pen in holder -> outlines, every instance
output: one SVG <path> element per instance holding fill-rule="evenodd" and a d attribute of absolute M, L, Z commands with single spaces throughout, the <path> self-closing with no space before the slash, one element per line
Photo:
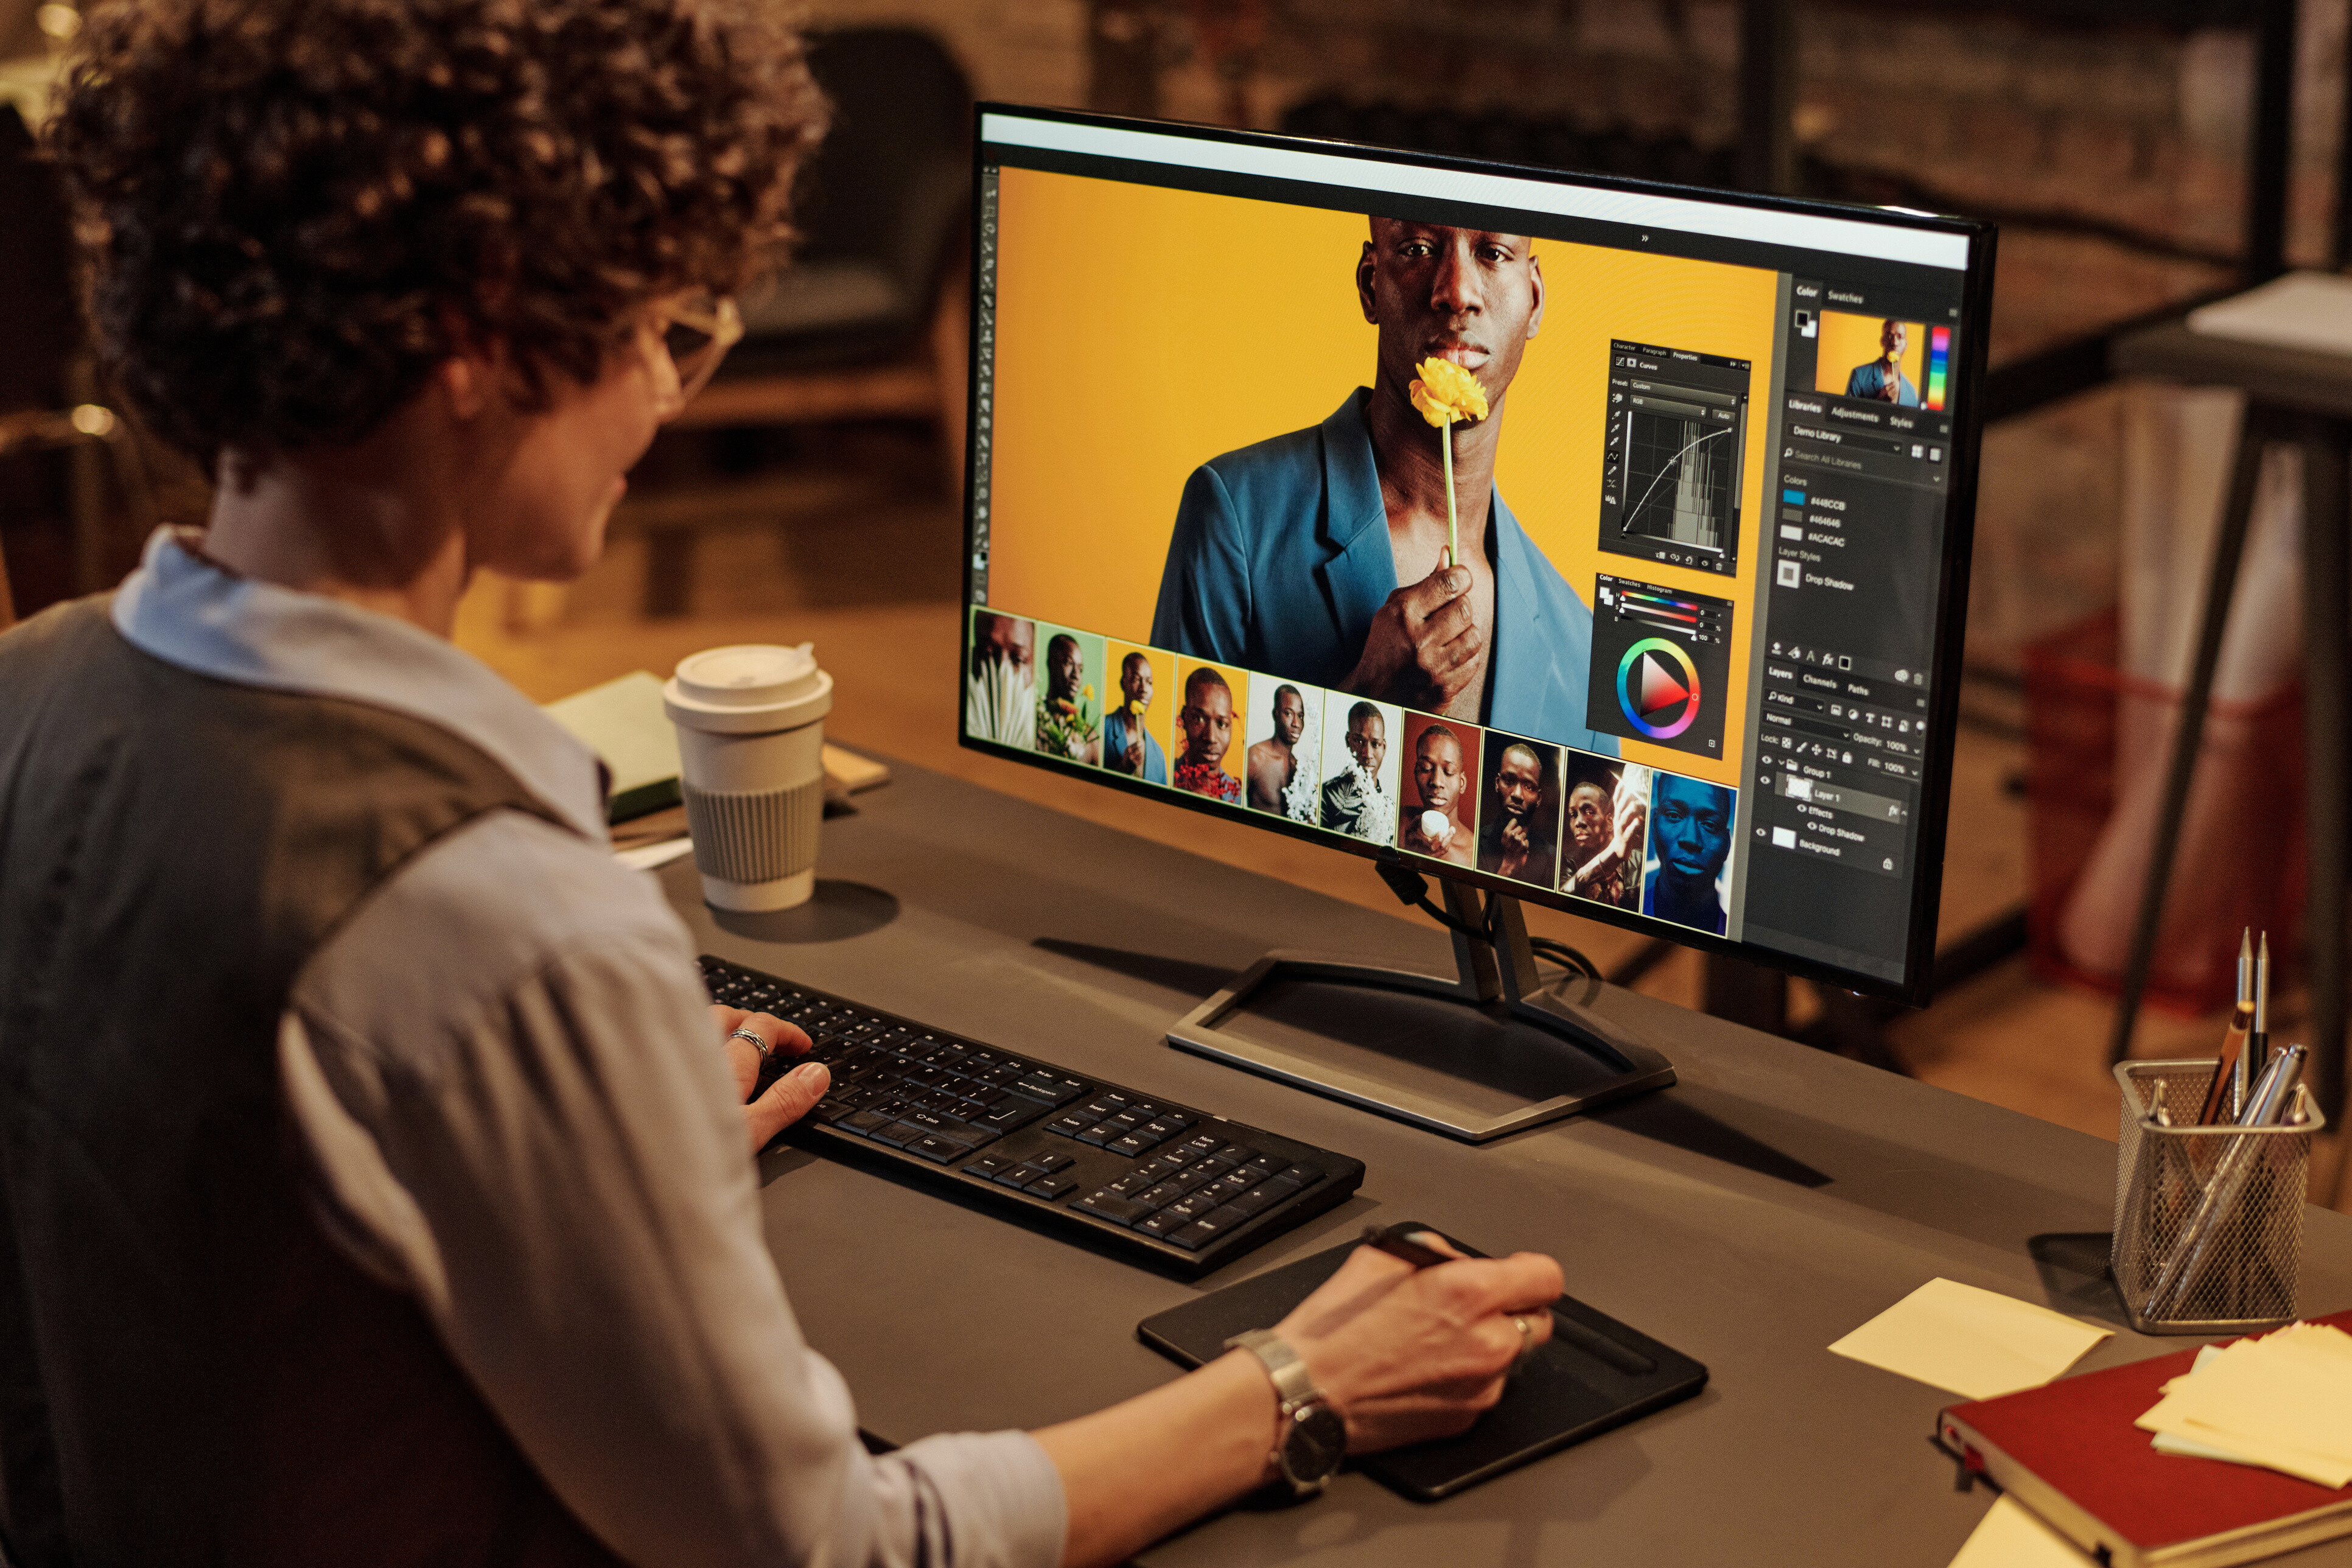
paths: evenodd
<path fill-rule="evenodd" d="M 2192 1118 L 2220 1064 L 2208 1059 L 2123 1062 L 2114 1068 L 2122 1098 L 2111 1265 L 2114 1280 L 2131 1325 L 2143 1333 L 2220 1334 L 2252 1331 L 2294 1321 L 2311 1140 L 2325 1123 L 2308 1091 L 2296 1083 L 2280 1119 L 2267 1125 L 2170 1125 L 2158 1113 Z"/>

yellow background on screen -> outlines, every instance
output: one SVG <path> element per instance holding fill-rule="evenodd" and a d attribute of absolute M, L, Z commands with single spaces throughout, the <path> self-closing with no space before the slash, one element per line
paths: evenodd
<path fill-rule="evenodd" d="M 1000 177 L 989 602 L 1009 611 L 1146 641 L 1182 484 L 1199 464 L 1233 449 L 1320 422 L 1375 374 L 1376 330 L 1362 319 L 1353 275 L 1369 227 L 1360 216 L 1007 167 Z M 1777 277 L 1769 271 L 1543 240 L 1535 246 L 1548 288 L 1545 317 L 1507 397 L 1496 485 L 1523 527 L 1589 606 L 1599 571 L 1730 599 L 1737 605 L 1724 707 L 1722 761 L 1625 741 L 1625 757 L 1735 785 L 1744 745 L 1748 616 L 1756 580 Z M 1601 553 L 1596 544 L 1611 338 L 1748 360 L 1753 365 L 1737 579 Z"/>
<path fill-rule="evenodd" d="M 1816 364 L 1816 390 L 1844 395 L 1853 370 L 1882 358 L 1881 334 L 1885 318 L 1826 311 L 1821 315 L 1818 355 Z M 1900 369 L 1924 400 L 1927 388 L 1925 371 L 1927 332 L 1923 323 L 1906 322 L 1906 346 L 1900 361 Z"/>

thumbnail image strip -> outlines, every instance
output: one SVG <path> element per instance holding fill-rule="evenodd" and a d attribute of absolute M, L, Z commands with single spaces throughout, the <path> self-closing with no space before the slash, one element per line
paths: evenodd
<path fill-rule="evenodd" d="M 1104 689 L 1105 642 L 1101 637 L 1040 622 L 1034 633 L 1042 653 L 1043 688 L 1036 699 L 1035 745 L 1039 752 L 1082 763 L 1097 764 L 1102 761 L 1102 704 L 1097 694 Z"/>
<path fill-rule="evenodd" d="M 1172 715 L 1177 705 L 1174 656 L 1162 651 L 1114 639 L 1107 642 L 1106 674 L 1111 683 L 1103 724 L 1103 765 L 1108 770 L 1164 786 L 1171 783 L 1170 758 L 1172 741 Z"/>
<path fill-rule="evenodd" d="M 971 616 L 971 637 L 964 699 L 964 731 L 971 738 L 1031 750 L 1035 741 L 1036 700 L 1034 679 L 1036 629 L 1034 621 L 976 606 Z"/>
<path fill-rule="evenodd" d="M 1329 692 L 1324 707 L 1323 742 L 1319 749 L 1321 781 L 1318 796 L 1319 826 L 1328 830 L 1382 847 L 1396 842 L 1402 750 L 1394 743 L 1403 723 L 1402 710 L 1391 705 Z"/>
<path fill-rule="evenodd" d="M 1591 900 L 1628 910 L 1637 910 L 1641 903 L 1652 771 L 1645 766 L 1570 749 L 1562 772 L 1564 822 L 1559 891 L 1571 896 Z"/>
<path fill-rule="evenodd" d="M 1650 858 L 1643 875 L 1643 912 L 1664 921 L 1718 934 L 1724 932 L 1731 871 L 1735 794 L 1731 788 L 1660 771 L 1653 780 L 1650 810 Z"/>
<path fill-rule="evenodd" d="M 1261 674 L 1252 676 L 1252 689 L 1258 694 L 1246 713 L 1244 768 L 1245 803 L 1250 808 L 1310 825 L 1318 821 L 1319 782 L 1317 767 L 1323 713 L 1328 694 L 1313 686 L 1277 680 Z"/>
<path fill-rule="evenodd" d="M 1243 800 L 1243 784 L 1238 770 L 1240 749 L 1234 745 L 1236 721 L 1249 692 L 1248 678 L 1241 670 L 1186 658 L 1178 661 L 1182 700 L 1177 714 L 1177 731 L 1181 750 L 1172 773 L 1175 788 L 1238 806 Z"/>
<path fill-rule="evenodd" d="M 1397 842 L 1402 849 L 1469 868 L 1475 865 L 1476 783 L 1482 731 L 1474 724 L 1408 712 L 1403 731 L 1405 794 Z"/>
<path fill-rule="evenodd" d="M 1561 748 L 1490 730 L 1484 737 L 1485 767 L 1481 778 L 1477 867 L 1481 871 L 1550 889 L 1559 876 L 1561 793 Z"/>

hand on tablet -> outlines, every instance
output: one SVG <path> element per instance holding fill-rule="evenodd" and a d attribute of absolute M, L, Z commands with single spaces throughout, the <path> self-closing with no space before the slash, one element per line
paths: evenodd
<path fill-rule="evenodd" d="M 1527 1252 L 1493 1259 L 1463 1258 L 1423 1269 L 1366 1246 L 1276 1327 L 1307 1362 L 1319 1388 L 1346 1421 L 1350 1452 L 1366 1453 L 1462 1432 L 1501 1396 L 1507 1374 L 1525 1346 L 1540 1345 L 1551 1336 L 1550 1305 L 1565 1289 L 1558 1264 L 1549 1257 Z M 1454 1250 L 1434 1236 L 1424 1238 L 1436 1250 Z"/>

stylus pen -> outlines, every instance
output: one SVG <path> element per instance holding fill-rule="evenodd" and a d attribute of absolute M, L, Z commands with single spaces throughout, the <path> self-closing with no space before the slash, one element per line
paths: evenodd
<path fill-rule="evenodd" d="M 1557 1309 L 1551 1312 L 1553 1339 L 1574 1346 L 1629 1376 L 1643 1376 L 1656 1371 L 1654 1360 L 1601 1333 Z M 1368 1224 L 1363 1234 L 1363 1242 L 1422 1268 L 1454 1259 L 1412 1239 L 1414 1236 L 1431 1234 L 1423 1227 L 1406 1223 L 1386 1227 Z"/>
<path fill-rule="evenodd" d="M 2242 1077 L 2249 1087 L 2258 1080 L 2269 1067 L 2268 997 L 2270 987 L 2271 963 L 2266 930 L 2261 936 L 2259 952 L 2256 960 L 2252 1027 L 2248 1039 L 2246 1066 Z"/>
<path fill-rule="evenodd" d="M 1364 1243 L 1420 1268 L 1431 1267 L 1452 1260 L 1448 1256 L 1412 1239 L 1412 1236 L 1431 1234 L 1408 1223 L 1391 1226 L 1367 1224 L 1362 1237 Z"/>
<path fill-rule="evenodd" d="M 2194 1122 L 2199 1125 L 2212 1125 L 2234 1121 L 2242 1105 L 2249 1082 L 2246 1059 L 2248 1044 L 2256 1024 L 2256 976 L 2251 927 L 2243 931 L 2236 967 L 2236 1001 L 2211 1082 Z"/>

